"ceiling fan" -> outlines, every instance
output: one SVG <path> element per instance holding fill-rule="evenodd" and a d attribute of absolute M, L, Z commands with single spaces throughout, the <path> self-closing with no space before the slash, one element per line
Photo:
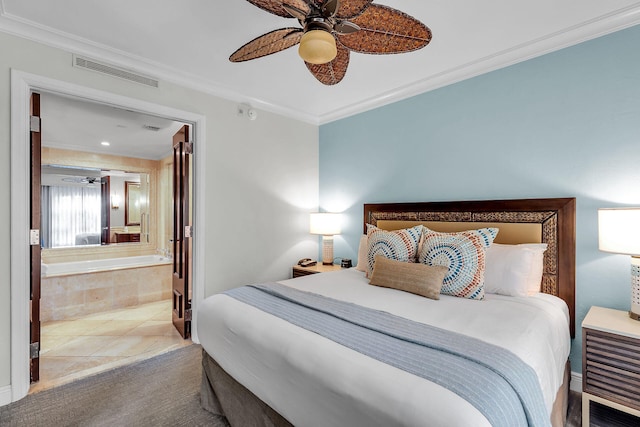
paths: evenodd
<path fill-rule="evenodd" d="M 340 82 L 346 74 L 351 51 L 362 53 L 380 54 L 404 53 L 420 49 L 428 44 L 432 37 L 430 29 L 416 19 L 402 12 L 384 5 L 372 4 L 373 0 L 246 0 L 267 12 L 283 17 L 297 19 L 303 28 L 289 27 L 275 30 L 256 38 L 238 49 L 228 58 L 232 62 L 242 62 L 273 54 L 299 44 L 299 54 L 312 74 L 324 85 L 334 85 Z"/>
<path fill-rule="evenodd" d="M 97 182 L 99 183 L 101 178 L 97 177 L 86 176 L 88 177 L 73 176 L 75 177 L 62 177 L 61 181 L 74 183 L 79 184 L 86 184 L 90 186 Z"/>

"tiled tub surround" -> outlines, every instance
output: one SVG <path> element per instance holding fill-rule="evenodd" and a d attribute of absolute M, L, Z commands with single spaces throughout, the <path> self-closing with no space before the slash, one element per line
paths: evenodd
<path fill-rule="evenodd" d="M 171 299 L 171 259 L 156 256 L 117 258 L 111 260 L 89 261 L 44 265 L 41 283 L 41 321 L 73 319 L 85 315 L 152 302 Z"/>

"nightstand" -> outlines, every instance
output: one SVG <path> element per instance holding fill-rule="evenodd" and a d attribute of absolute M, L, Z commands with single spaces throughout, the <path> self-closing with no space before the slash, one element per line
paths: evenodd
<path fill-rule="evenodd" d="M 299 277 L 307 275 L 328 272 L 341 270 L 343 268 L 338 265 L 323 265 L 320 261 L 316 265 L 307 267 L 302 267 L 297 265 L 293 266 L 292 271 L 293 278 Z"/>
<path fill-rule="evenodd" d="M 640 425 L 640 322 L 630 318 L 627 312 L 594 306 L 589 311 L 582 324 L 583 383 L 582 404 L 582 425 L 586 427 L 590 425 Z M 603 417 L 605 424 L 599 424 Z"/>

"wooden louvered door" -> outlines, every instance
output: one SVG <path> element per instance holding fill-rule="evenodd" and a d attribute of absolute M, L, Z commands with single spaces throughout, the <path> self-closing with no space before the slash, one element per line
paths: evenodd
<path fill-rule="evenodd" d="M 583 322 L 583 426 L 598 425 L 593 416 L 597 416 L 599 412 L 605 414 L 605 418 L 611 421 L 615 418 L 630 420 L 631 425 L 640 425 L 640 322 L 630 319 L 627 312 L 599 307 L 592 307 Z"/>
<path fill-rule="evenodd" d="M 172 321 L 175 327 L 184 339 L 189 338 L 191 333 L 191 226 L 190 203 L 190 180 L 191 172 L 190 168 L 192 149 L 189 140 L 189 128 L 186 124 L 174 135 L 173 142 L 173 271 L 172 285 L 173 289 L 172 295 L 173 301 Z"/>
<path fill-rule="evenodd" d="M 101 245 L 108 245 L 110 242 L 110 214 L 111 210 L 110 181 L 110 176 L 102 176 L 101 181 Z"/>
<path fill-rule="evenodd" d="M 41 241 L 40 237 L 41 215 L 41 141 L 40 94 L 32 93 L 30 104 L 30 143 L 31 159 L 30 166 L 31 170 L 30 195 L 30 231 L 29 235 L 30 243 L 30 262 L 31 266 L 30 285 L 31 289 L 30 308 L 30 379 L 31 383 L 39 381 L 40 322 L 40 298 L 41 276 Z"/>

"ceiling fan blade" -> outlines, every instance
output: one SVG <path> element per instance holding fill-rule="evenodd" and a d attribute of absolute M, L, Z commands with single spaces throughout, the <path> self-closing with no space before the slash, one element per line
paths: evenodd
<path fill-rule="evenodd" d="M 304 0 L 283 0 L 282 3 L 283 7 L 289 14 L 291 16 L 303 22 L 306 18 L 307 15 L 311 12 L 311 8 L 308 2 Z"/>
<path fill-rule="evenodd" d="M 332 61 L 325 64 L 312 64 L 305 62 L 307 67 L 317 80 L 326 85 L 334 85 L 340 82 L 344 77 L 348 67 L 350 56 L 350 51 L 339 43 L 337 43 L 337 57 Z"/>
<path fill-rule="evenodd" d="M 372 2 L 374 0 L 343 0 L 339 2 L 339 6 L 335 16 L 340 19 L 351 19 L 363 13 Z"/>
<path fill-rule="evenodd" d="M 304 22 L 306 18 L 306 13 L 302 10 L 298 9 L 297 7 L 288 5 L 283 3 L 283 8 L 289 13 L 291 17 L 298 19 L 300 22 Z"/>
<path fill-rule="evenodd" d="M 246 0 L 256 6 L 270 13 L 283 17 L 289 18 L 291 17 L 287 11 L 283 7 L 283 0 Z"/>
<path fill-rule="evenodd" d="M 247 43 L 234 52 L 228 59 L 232 62 L 241 62 L 250 60 L 269 55 L 286 49 L 299 43 L 303 33 L 302 28 L 283 28 L 265 34 Z"/>
<path fill-rule="evenodd" d="M 360 27 L 360 31 L 343 35 L 337 34 L 338 40 L 348 48 L 359 53 L 385 54 L 409 52 L 419 49 L 427 45 L 431 40 L 432 34 L 429 28 L 416 19 L 402 12 L 386 6 L 372 4 L 361 14 L 350 21 Z"/>
<path fill-rule="evenodd" d="M 341 2 L 338 0 L 327 0 L 322 3 L 321 10 L 322 15 L 326 18 L 331 17 L 335 15 Z"/>

